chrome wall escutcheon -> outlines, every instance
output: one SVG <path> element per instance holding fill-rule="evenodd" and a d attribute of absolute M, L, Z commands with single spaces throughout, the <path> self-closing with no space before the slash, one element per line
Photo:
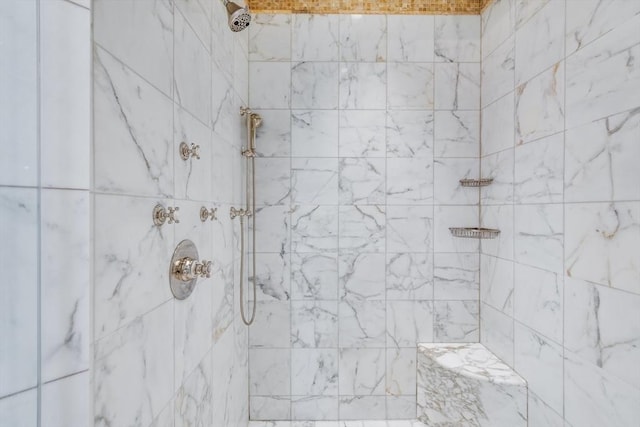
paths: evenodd
<path fill-rule="evenodd" d="M 157 226 L 162 226 L 167 220 L 169 224 L 176 223 L 180 222 L 177 216 L 177 211 L 179 211 L 179 207 L 169 207 L 165 209 L 161 204 L 157 204 L 154 208 L 152 212 L 153 223 Z"/>
<path fill-rule="evenodd" d="M 179 149 L 180 155 L 182 159 L 186 161 L 191 157 L 198 159 L 200 159 L 199 150 L 200 146 L 192 143 L 190 146 L 185 142 L 181 142 Z"/>
<path fill-rule="evenodd" d="M 194 290 L 198 278 L 207 278 L 211 277 L 212 267 L 212 261 L 200 260 L 197 249 L 194 243 L 189 240 L 183 240 L 177 246 L 171 259 L 170 274 L 170 285 L 172 293 L 176 299 L 182 300 L 188 297 Z"/>

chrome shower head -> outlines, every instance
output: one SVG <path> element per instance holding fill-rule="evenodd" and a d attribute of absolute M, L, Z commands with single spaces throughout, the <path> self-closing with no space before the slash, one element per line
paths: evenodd
<path fill-rule="evenodd" d="M 248 7 L 241 7 L 237 4 L 228 0 L 222 0 L 225 6 L 229 17 L 228 22 L 230 29 L 234 32 L 238 32 L 243 30 L 250 25 L 251 17 L 249 13 Z"/>

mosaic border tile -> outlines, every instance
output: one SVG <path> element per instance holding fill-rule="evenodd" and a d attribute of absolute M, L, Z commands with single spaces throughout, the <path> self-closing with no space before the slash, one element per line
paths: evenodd
<path fill-rule="evenodd" d="M 251 10 L 256 13 L 297 13 L 320 14 L 348 14 L 352 13 L 369 14 L 431 14 L 435 15 L 442 14 L 479 14 L 494 0 L 357 0 L 248 0 Z"/>

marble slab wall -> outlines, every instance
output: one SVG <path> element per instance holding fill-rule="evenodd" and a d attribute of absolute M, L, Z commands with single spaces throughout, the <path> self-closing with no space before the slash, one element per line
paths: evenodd
<path fill-rule="evenodd" d="M 89 425 L 90 365 L 90 169 L 90 11 L 83 2 L 20 0 L 11 0 L 0 3 L 0 167 L 0 270 L 3 276 L 0 285 L 0 427 L 49 425 L 54 426 Z"/>
<path fill-rule="evenodd" d="M 237 226 L 229 217 L 230 205 L 240 205 L 242 172 L 240 149 L 244 138 L 239 109 L 248 103 L 248 32 L 234 33 L 228 28 L 226 11 L 219 0 L 93 0 L 93 117 L 94 129 L 93 162 L 93 294 L 94 298 L 93 345 L 93 425 L 98 426 L 246 426 L 248 418 L 248 331 L 238 318 Z M 175 246 L 185 238 L 196 243 L 201 259 L 213 260 L 213 276 L 199 281 L 192 295 L 184 301 L 174 300 L 169 287 L 169 263 Z M 156 204 L 179 207 L 177 224 L 153 225 L 151 213 Z M 200 145 L 200 159 L 181 160 L 178 149 L 181 142 Z M 217 208 L 217 221 L 200 222 L 200 207 Z"/>
<path fill-rule="evenodd" d="M 483 176 L 494 177 L 494 184 L 482 190 L 482 224 L 503 230 L 498 240 L 483 242 L 481 250 L 481 340 L 529 382 L 529 422 L 531 426 L 573 426 L 634 425 L 640 416 L 640 380 L 637 367 L 640 356 L 640 241 L 640 97 L 640 2 L 621 0 L 571 0 L 523 1 L 497 0 L 482 13 L 482 142 L 481 165 Z"/>
<path fill-rule="evenodd" d="M 249 52 L 250 105 L 265 118 L 257 138 L 257 266 L 259 291 L 256 323 L 250 330 L 250 415 L 257 420 L 407 419 L 416 417 L 416 344 L 420 342 L 476 342 L 479 338 L 479 263 L 477 243 L 452 240 L 447 226 L 477 224 L 479 192 L 459 187 L 459 179 L 476 176 L 479 162 L 480 104 L 480 16 L 284 15 L 256 15 L 250 29 Z"/>

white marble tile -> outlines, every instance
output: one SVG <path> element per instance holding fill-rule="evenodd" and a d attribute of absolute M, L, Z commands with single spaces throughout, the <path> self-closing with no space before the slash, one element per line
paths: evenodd
<path fill-rule="evenodd" d="M 91 114 L 90 101 L 91 83 L 90 11 L 66 2 L 55 2 L 47 1 L 42 4 L 40 11 L 40 76 L 41 154 L 41 184 L 48 187 L 77 188 L 89 189 L 90 184 L 90 132 Z M 26 91 L 18 96 L 22 100 L 28 92 Z M 25 140 L 19 143 L 29 145 Z"/>
<path fill-rule="evenodd" d="M 343 205 L 366 204 L 364 205 L 385 204 L 385 175 L 386 163 L 385 159 L 371 158 L 341 158 L 339 166 L 339 203 Z"/>
<path fill-rule="evenodd" d="M 94 205 L 95 213 L 94 248 L 94 336 L 98 339 L 124 325 L 163 302 L 173 298 L 170 290 L 166 260 L 170 259 L 174 249 L 174 234 L 172 225 L 166 223 L 163 227 L 155 226 L 152 221 L 151 213 L 157 201 L 153 199 L 146 199 L 106 195 L 96 195 Z M 119 211 L 128 212 L 128 221 L 122 221 L 120 217 L 112 214 Z M 126 239 L 113 239 L 114 234 L 128 237 Z M 171 206 L 167 203 L 161 202 L 164 207 Z"/>
<path fill-rule="evenodd" d="M 194 1 L 186 0 L 177 0 L 175 3 L 176 8 L 181 12 L 194 30 L 201 42 L 206 46 L 207 50 L 211 51 L 211 47 L 212 31 L 211 27 L 212 9 L 212 3 L 205 0 L 198 0 Z"/>
<path fill-rule="evenodd" d="M 3 65 L 0 69 L 0 91 L 3 95 L 0 101 L 0 126 L 3 130 L 0 142 L 0 182 L 4 185 L 16 185 L 35 186 L 38 182 L 38 127 L 39 123 L 38 112 L 38 34 L 36 9 L 38 4 L 34 1 L 11 0 L 2 2 L 0 6 L 0 55 L 3 59 Z M 16 398 L 15 402 L 20 402 L 22 398 Z M 20 99 L 20 103 L 16 103 L 15 99 Z"/>
<path fill-rule="evenodd" d="M 338 232 L 339 228 L 338 207 L 334 206 L 314 206 L 298 206 L 294 207 L 291 213 L 291 248 L 292 252 L 335 252 L 338 248 Z"/>
<path fill-rule="evenodd" d="M 566 44 L 567 48 L 567 54 L 570 54 L 588 45 L 588 44 L 618 27 L 628 20 L 640 15 L 640 6 L 637 2 L 624 0 L 567 0 Z"/>
<path fill-rule="evenodd" d="M 424 253 L 433 251 L 433 210 L 431 206 L 387 206 L 387 212 L 386 237 L 387 245 L 386 249 L 388 253 L 398 253 L 417 252 Z"/>
<path fill-rule="evenodd" d="M 630 203 L 569 204 L 565 205 L 565 268 L 569 276 L 640 294 L 640 256 L 634 251 L 629 251 L 640 238 L 640 202 Z"/>
<path fill-rule="evenodd" d="M 41 414 L 42 420 L 46 420 L 47 426 L 55 427 L 76 426 L 86 425 L 90 422 L 90 398 L 91 394 L 90 379 L 90 373 L 86 371 L 75 375 L 44 384 L 42 388 L 41 403 Z"/>
<path fill-rule="evenodd" d="M 249 331 L 249 344 L 251 348 L 286 348 L 290 346 L 291 326 L 291 311 L 289 301 L 258 301 L 256 308 L 256 318 L 259 319 L 252 327 Z"/>
<path fill-rule="evenodd" d="M 142 425 L 149 425 L 171 398 L 173 394 L 173 341 L 166 331 L 172 330 L 173 316 L 173 300 L 156 308 L 142 317 L 138 317 L 124 327 L 100 340 L 95 343 L 94 398 L 94 416 L 101 426 L 125 424 L 136 418 Z M 123 383 L 127 386 L 128 393 L 122 393 Z"/>
<path fill-rule="evenodd" d="M 564 385 L 565 395 L 564 412 L 566 421 L 574 426 L 594 427 L 604 425 L 633 425 L 638 420 L 638 404 L 640 400 L 640 390 L 609 376 L 598 367 L 584 361 L 570 352 L 565 352 L 565 362 Z"/>
<path fill-rule="evenodd" d="M 239 413 L 249 414 L 245 403 L 248 399 L 248 385 L 246 381 L 248 368 L 246 364 L 246 349 L 243 357 L 239 357 L 236 349 L 234 325 L 220 339 L 213 347 L 212 354 L 213 371 L 212 376 L 212 384 L 217 385 L 225 384 L 224 387 L 214 386 L 212 390 L 213 425 L 235 425 Z M 254 350 L 268 353 L 271 350 Z M 243 344 L 246 348 L 246 339 Z M 241 329 L 247 329 L 243 325 Z M 241 425 L 246 424 L 245 420 Z"/>
<path fill-rule="evenodd" d="M 479 112 L 473 111 L 436 111 L 434 116 L 435 120 L 435 128 L 434 132 L 435 136 L 434 151 L 436 157 L 473 157 L 478 156 L 480 141 L 480 116 Z M 483 132 L 483 142 L 484 140 L 484 130 Z"/>
<path fill-rule="evenodd" d="M 513 366 L 514 332 L 514 323 L 512 318 L 498 311 L 486 304 L 481 303 L 481 342 L 490 350 L 506 363 Z"/>
<path fill-rule="evenodd" d="M 212 143 L 211 130 L 200 121 L 179 106 L 174 105 L 174 144 L 172 154 L 175 154 L 174 173 L 175 197 L 180 199 L 199 200 L 203 201 L 208 200 L 212 197 L 212 182 L 211 173 Z M 186 142 L 189 146 L 195 144 L 200 146 L 199 152 L 201 159 L 191 157 L 186 161 L 177 156 L 181 142 Z"/>
<path fill-rule="evenodd" d="M 338 157 L 339 135 L 339 115 L 337 111 L 317 110 L 293 110 L 291 117 L 291 155 L 294 157 Z"/>
<path fill-rule="evenodd" d="M 480 16 L 466 15 L 436 15 L 435 20 L 435 62 L 479 62 L 481 57 L 480 52 L 480 47 L 481 23 Z"/>
<path fill-rule="evenodd" d="M 515 206 L 514 231 L 514 257 L 517 262 L 557 273 L 563 273 L 563 247 L 564 243 L 563 206 L 558 204 L 545 204 L 541 205 L 521 205 Z"/>
<path fill-rule="evenodd" d="M 499 205 L 512 203 L 514 195 L 514 149 L 509 149 L 482 157 L 481 164 L 482 178 L 493 178 L 491 185 L 481 188 L 481 205 Z"/>
<path fill-rule="evenodd" d="M 291 253 L 292 289 L 292 299 L 297 300 L 317 299 L 322 300 L 334 300 L 338 298 L 338 276 L 337 255 L 329 253 Z"/>
<path fill-rule="evenodd" d="M 440 253 L 434 254 L 434 272 L 433 276 L 434 288 L 434 300 L 466 300 L 477 299 L 479 295 L 479 275 L 480 271 L 479 262 L 479 255 L 470 253 L 458 253 L 454 254 Z"/>
<path fill-rule="evenodd" d="M 38 398 L 36 388 L 0 399 L 0 417 L 3 427 L 36 427 L 38 424 Z"/>
<path fill-rule="evenodd" d="M 341 349 L 339 356 L 339 390 L 341 395 L 383 395 L 385 391 L 385 349 Z"/>
<path fill-rule="evenodd" d="M 539 396 L 552 408 L 558 412 L 563 412 L 563 347 L 530 329 L 516 322 L 514 333 L 514 352 L 515 356 L 514 367 L 527 381 L 528 388 Z"/>
<path fill-rule="evenodd" d="M 482 34 L 481 38 L 482 48 L 482 54 L 483 60 L 494 51 L 508 38 L 514 33 L 514 24 L 516 4 L 513 0 L 497 0 L 491 4 L 482 12 L 481 16 Z"/>
<path fill-rule="evenodd" d="M 515 203 L 558 203 L 563 201 L 564 138 L 564 134 L 560 133 L 533 142 L 515 147 L 514 197 Z"/>
<path fill-rule="evenodd" d="M 361 15 L 340 15 L 340 59 L 343 61 L 359 61 L 380 62 L 385 61 L 387 50 L 387 20 L 385 15 Z"/>
<path fill-rule="evenodd" d="M 360 420 L 364 419 L 377 420 L 375 419 L 381 420 L 386 418 L 385 411 L 385 396 L 341 396 L 339 404 L 339 418 L 342 420 Z M 364 422 L 356 423 L 355 426 L 350 423 L 344 422 L 346 427 L 359 427 L 359 425 L 364 425 Z"/>
<path fill-rule="evenodd" d="M 640 108 L 571 129 L 566 131 L 565 148 L 565 167 L 564 172 L 565 200 L 569 202 L 623 200 L 640 200 L 640 186 L 629 184 L 640 181 L 640 170 L 637 166 L 637 159 L 640 159 L 640 147 L 637 136 L 640 131 Z"/>
<path fill-rule="evenodd" d="M 480 107 L 480 63 L 440 63 L 435 65 L 435 99 L 434 108 L 442 110 L 478 110 Z"/>
<path fill-rule="evenodd" d="M 262 252 L 281 253 L 287 250 L 289 242 L 289 234 L 290 226 L 289 209 L 282 206 L 268 206 L 266 207 L 257 207 L 255 214 L 256 240 L 256 252 Z M 239 234 L 239 222 L 235 222 L 234 228 Z"/>
<path fill-rule="evenodd" d="M 416 415 L 416 395 L 411 395 L 409 396 L 387 396 L 386 400 L 387 410 L 387 426 L 408 427 L 414 425 L 419 427 L 423 424 L 414 419 Z"/>
<path fill-rule="evenodd" d="M 338 345 L 338 301 L 291 301 L 291 342 L 293 348 L 336 348 Z"/>
<path fill-rule="evenodd" d="M 309 396 L 307 397 L 298 397 L 292 398 L 292 420 L 334 420 L 338 418 L 339 398 L 336 396 Z M 310 422 L 320 427 L 324 426 L 331 427 L 336 421 L 329 421 L 325 422 L 321 421 L 308 421 L 300 423 L 292 422 L 292 425 L 300 427 L 307 427 Z"/>
<path fill-rule="evenodd" d="M 562 131 L 564 127 L 565 113 L 565 67 L 563 61 L 546 70 L 530 80 L 516 88 L 515 113 L 516 143 L 519 144 L 532 141 Z"/>
<path fill-rule="evenodd" d="M 387 112 L 386 131 L 387 157 L 401 157 L 424 158 L 429 159 L 433 157 L 434 137 L 434 116 L 432 112 L 428 111 L 406 111 L 396 110 Z"/>
<path fill-rule="evenodd" d="M 185 380 L 183 384 L 178 388 L 174 403 L 175 417 L 174 427 L 185 427 L 195 425 L 207 425 L 213 421 L 212 392 L 214 385 L 212 382 L 212 365 L 210 353 L 202 361 Z"/>
<path fill-rule="evenodd" d="M 424 15 L 387 15 L 388 35 L 388 61 L 403 62 L 432 62 L 434 57 L 434 16 Z"/>
<path fill-rule="evenodd" d="M 490 239 L 482 239 L 480 243 L 481 247 L 481 253 L 496 256 L 508 260 L 514 260 L 514 229 L 513 225 L 514 209 L 512 205 L 507 204 L 505 205 L 482 206 L 480 213 L 480 222 L 483 227 L 500 230 L 500 234 L 496 238 Z"/>
<path fill-rule="evenodd" d="M 249 30 L 249 61 L 289 61 L 291 58 L 291 29 L 292 15 L 282 14 L 256 14 L 253 18 Z"/>
<path fill-rule="evenodd" d="M 482 113 L 481 140 L 481 152 L 482 156 L 495 153 L 513 147 L 515 143 L 515 102 L 513 93 L 509 93 L 485 108 Z"/>
<path fill-rule="evenodd" d="M 418 343 L 434 341 L 434 305 L 432 301 L 388 301 L 386 306 L 387 314 L 387 347 L 415 347 Z"/>
<path fill-rule="evenodd" d="M 292 38 L 291 55 L 292 60 L 309 61 L 337 61 L 339 58 L 339 15 L 300 14 L 293 14 L 292 32 L 296 36 Z"/>
<path fill-rule="evenodd" d="M 563 330 L 562 326 L 563 312 L 563 299 L 564 289 L 563 278 L 557 274 L 515 263 L 514 318 L 526 326 L 551 339 L 558 343 L 563 342 Z"/>
<path fill-rule="evenodd" d="M 340 68 L 339 107 L 342 109 L 385 109 L 387 102 L 387 68 L 386 64 L 369 63 L 343 63 Z"/>
<path fill-rule="evenodd" d="M 477 205 L 479 201 L 479 195 L 477 190 L 472 188 L 462 187 L 460 183 L 460 179 L 478 179 L 480 162 L 478 158 L 439 158 L 434 161 L 434 182 L 437 183 L 434 187 L 434 203 L 446 205 Z"/>
<path fill-rule="evenodd" d="M 251 83 L 249 91 L 249 102 L 252 107 L 258 109 L 281 108 L 289 108 L 291 103 L 291 67 L 289 62 L 249 62 L 249 80 Z"/>
<path fill-rule="evenodd" d="M 94 117 L 94 157 L 101 160 L 94 165 L 94 188 L 99 191 L 160 196 L 167 196 L 173 194 L 173 163 L 177 156 L 173 149 L 173 102 L 152 86 L 147 83 L 103 50 L 97 49 L 94 54 L 94 89 L 93 93 Z M 124 4 L 129 2 L 117 2 Z"/>
<path fill-rule="evenodd" d="M 565 1 L 551 0 L 543 7 L 525 24 L 517 30 L 515 40 L 515 84 L 520 85 L 564 58 L 564 43 Z"/>
<path fill-rule="evenodd" d="M 567 129 L 637 107 L 638 103 L 636 98 L 628 94 L 640 92 L 640 67 L 636 60 L 640 55 L 640 34 L 637 29 L 640 24 L 640 14 L 569 57 L 566 62 L 566 125 Z"/>
<path fill-rule="evenodd" d="M 292 395 L 306 396 L 311 395 L 338 395 L 338 348 L 334 349 L 293 349 L 291 357 L 292 359 L 292 386 L 291 391 Z"/>
<path fill-rule="evenodd" d="M 168 0 L 153 0 L 141 2 L 134 0 L 113 1 L 107 0 L 94 0 L 93 5 L 93 39 L 101 47 L 108 51 L 130 67 L 157 88 L 166 94 L 171 95 L 173 80 L 173 50 L 174 22 L 173 3 Z"/>
<path fill-rule="evenodd" d="M 528 393 L 528 422 L 530 427 L 564 427 L 565 425 L 563 417 L 554 411 L 539 397 L 529 390 Z"/>
<path fill-rule="evenodd" d="M 90 237 L 89 193 L 84 191 L 54 190 L 42 190 L 41 195 L 41 254 L 40 269 L 41 273 L 40 288 L 42 301 L 47 301 L 41 307 L 41 373 L 43 381 L 48 381 L 88 369 L 90 364 L 90 306 Z M 67 258 L 74 260 L 75 265 L 70 269 L 66 263 Z"/>
<path fill-rule="evenodd" d="M 248 45 L 248 32 L 236 33 L 229 31 L 227 11 L 222 2 L 211 2 L 212 8 L 212 23 L 211 27 L 213 52 L 212 59 L 214 69 L 218 67 L 227 79 L 233 80 L 234 68 L 234 43 L 239 37 L 246 40 Z"/>
<path fill-rule="evenodd" d="M 349 252 L 383 252 L 385 247 L 385 226 L 386 218 L 384 206 L 370 206 L 354 205 L 352 206 L 341 206 L 339 210 L 339 250 Z"/>
<path fill-rule="evenodd" d="M 291 163 L 289 158 L 260 158 L 255 160 L 255 170 L 256 192 L 255 197 L 257 205 L 284 205 L 289 203 L 291 192 Z"/>
<path fill-rule="evenodd" d="M 280 424 L 275 421 L 271 421 L 267 424 L 255 420 L 291 420 L 291 400 L 289 396 L 250 396 L 250 413 L 251 425 L 258 425 L 262 426 L 267 425 L 271 426 L 275 424 Z"/>
<path fill-rule="evenodd" d="M 258 294 L 258 300 L 263 300 L 267 301 L 272 300 L 285 301 L 290 299 L 291 293 L 291 289 L 290 282 L 291 274 L 288 254 L 260 253 L 256 255 L 256 282 L 259 289 Z M 252 258 L 248 257 L 249 261 Z"/>
<path fill-rule="evenodd" d="M 515 0 L 515 23 L 516 29 L 520 28 L 525 24 L 539 11 L 547 4 L 548 4 L 550 0 Z"/>
<path fill-rule="evenodd" d="M 302 62 L 298 63 L 292 63 L 291 76 L 291 107 L 293 108 L 337 109 L 338 105 L 338 91 L 340 72 L 338 63 L 332 62 Z"/>
<path fill-rule="evenodd" d="M 176 13 L 174 20 L 174 50 L 175 60 L 173 77 L 174 83 L 173 95 L 175 101 L 202 121 L 207 122 L 211 114 L 211 104 L 212 100 L 211 93 L 211 61 L 207 49 L 198 38 L 182 14 Z"/>
<path fill-rule="evenodd" d="M 427 63 L 389 63 L 387 67 L 387 103 L 388 109 L 419 110 L 430 109 L 434 107 L 434 91 L 435 81 L 433 64 Z"/>
<path fill-rule="evenodd" d="M 640 390 L 640 373 L 636 368 L 640 350 L 638 343 L 640 339 L 640 296 L 634 295 L 571 278 L 566 278 L 564 323 L 565 337 L 564 341 L 566 348 L 584 360 L 601 368 L 607 373 L 614 376 Z"/>
<path fill-rule="evenodd" d="M 434 341 L 445 342 L 479 342 L 479 337 L 480 321 L 479 304 L 477 300 L 470 300 L 466 301 L 434 301 L 434 312 L 435 316 L 434 325 Z"/>
<path fill-rule="evenodd" d="M 387 395 L 400 396 L 410 395 L 415 392 L 416 386 L 416 350 L 413 348 L 388 348 L 386 351 L 386 383 L 385 390 Z M 414 418 L 415 416 L 415 401 L 414 403 Z"/>
<path fill-rule="evenodd" d="M 291 153 L 291 113 L 287 110 L 253 110 L 263 118 L 262 125 L 257 129 L 256 146 L 256 150 L 259 157 L 288 157 Z"/>
<path fill-rule="evenodd" d="M 454 237 L 449 230 L 450 227 L 477 227 L 479 219 L 477 206 L 434 206 L 434 252 L 478 252 L 480 244 L 478 239 L 467 239 Z"/>
<path fill-rule="evenodd" d="M 339 299 L 350 298 L 350 297 L 369 300 L 385 300 L 385 257 L 384 253 L 358 253 L 356 254 L 341 254 L 338 259 L 339 289 Z"/>
<path fill-rule="evenodd" d="M 433 203 L 433 169 L 432 164 L 426 162 L 425 159 L 415 158 L 391 158 L 387 160 L 387 205 L 424 205 Z"/>
<path fill-rule="evenodd" d="M 515 37 L 511 36 L 482 61 L 481 86 L 481 101 L 483 107 L 487 106 L 510 92 L 514 89 L 515 55 Z M 511 3 L 513 2 L 503 0 L 499 3 Z"/>
<path fill-rule="evenodd" d="M 387 300 L 424 300 L 431 299 L 433 294 L 433 263 L 431 254 L 423 253 L 388 253 L 386 263 L 386 296 Z"/>
<path fill-rule="evenodd" d="M 214 145 L 217 139 L 224 139 L 227 141 L 233 141 L 240 138 L 240 130 L 246 128 L 240 124 L 241 122 L 241 117 L 238 113 L 239 106 L 237 97 L 232 84 L 233 78 L 227 77 L 217 64 L 212 63 L 212 99 L 211 126 L 214 131 Z"/>
<path fill-rule="evenodd" d="M 386 149 L 386 116 L 384 111 L 366 111 L 348 110 L 340 112 L 339 141 L 339 153 L 341 157 L 385 157 Z"/>
<path fill-rule="evenodd" d="M 385 302 L 376 300 L 369 301 L 351 296 L 339 302 L 339 346 L 342 348 L 385 348 Z"/>
<path fill-rule="evenodd" d="M 491 256 L 483 255 L 481 258 L 480 268 L 482 280 L 481 287 L 481 302 L 488 304 L 497 309 L 510 316 L 513 314 L 514 271 L 512 262 Z"/>
<path fill-rule="evenodd" d="M 268 396 L 290 395 L 291 361 L 291 349 L 251 349 L 249 352 L 249 381 L 250 387 L 249 392 L 251 396 L 259 395 Z"/>

